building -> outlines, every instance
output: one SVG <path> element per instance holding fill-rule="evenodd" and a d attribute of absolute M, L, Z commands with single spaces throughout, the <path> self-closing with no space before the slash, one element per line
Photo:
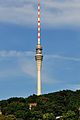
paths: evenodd
<path fill-rule="evenodd" d="M 33 107 L 37 106 L 37 103 L 30 103 L 29 106 L 30 111 L 32 108 Z"/>

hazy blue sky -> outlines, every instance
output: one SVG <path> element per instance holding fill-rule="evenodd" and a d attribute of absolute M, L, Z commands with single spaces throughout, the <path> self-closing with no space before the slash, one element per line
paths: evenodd
<path fill-rule="evenodd" d="M 37 72 L 35 58 L 35 49 L 37 42 L 37 0 L 0 0 L 0 100 L 2 99 L 6 99 L 12 97 L 18 96 L 26 97 L 30 95 L 38 93 L 37 92 Z M 42 93 L 48 93 L 65 89 L 69 89 L 73 90 L 80 89 L 80 0 L 42 0 L 40 1 L 41 7 L 41 43 L 43 47 L 43 53 L 44 57 L 42 67 Z"/>

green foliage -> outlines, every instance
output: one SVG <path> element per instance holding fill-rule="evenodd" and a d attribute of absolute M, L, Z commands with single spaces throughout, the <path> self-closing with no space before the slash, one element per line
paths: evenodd
<path fill-rule="evenodd" d="M 4 115 L 0 115 L 0 120 L 4 120 Z"/>
<path fill-rule="evenodd" d="M 17 120 L 15 116 L 13 115 L 8 115 L 4 117 L 4 120 Z"/>
<path fill-rule="evenodd" d="M 0 120 L 17 120 L 17 118 L 13 115 L 9 115 L 5 116 L 0 116 Z"/>
<path fill-rule="evenodd" d="M 75 112 L 70 110 L 68 111 L 66 112 L 68 113 L 63 113 L 62 115 L 65 120 L 75 120 Z"/>
<path fill-rule="evenodd" d="M 43 115 L 43 120 L 55 120 L 56 119 L 53 113 L 47 113 Z"/>
<path fill-rule="evenodd" d="M 27 98 L 11 98 L 7 100 L 4 100 L 0 101 L 0 105 L 2 109 L 1 110 L 3 114 L 3 116 L 0 116 L 0 120 L 4 120 L 5 117 L 5 120 L 7 120 L 7 116 L 9 120 L 9 116 L 10 118 L 10 120 L 14 119 L 17 120 L 55 120 L 55 117 L 59 116 L 63 116 L 63 119 L 66 120 L 78 120 L 79 116 L 78 109 L 80 106 L 80 90 L 74 91 L 74 92 L 70 90 L 64 90 L 59 92 L 47 94 L 39 96 L 33 95 Z M 37 106 L 33 107 L 31 108 L 33 109 L 29 110 L 29 103 L 37 103 Z M 10 117 L 15 116 L 12 118 Z"/>

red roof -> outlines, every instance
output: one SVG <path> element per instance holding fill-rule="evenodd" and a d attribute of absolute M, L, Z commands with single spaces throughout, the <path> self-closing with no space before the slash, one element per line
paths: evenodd
<path fill-rule="evenodd" d="M 37 103 L 31 103 L 28 105 L 33 106 L 37 106 Z"/>

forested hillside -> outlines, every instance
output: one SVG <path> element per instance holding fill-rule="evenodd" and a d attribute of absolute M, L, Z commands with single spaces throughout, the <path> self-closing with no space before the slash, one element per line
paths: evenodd
<path fill-rule="evenodd" d="M 47 94 L 39 96 L 34 95 L 27 98 L 11 98 L 7 100 L 4 100 L 0 101 L 1 111 L 2 111 L 2 115 L 0 115 L 0 120 L 56 120 L 57 115 L 58 116 L 62 116 L 62 119 L 65 120 L 78 120 L 79 116 L 78 108 L 80 107 L 80 90 L 74 91 L 69 90 L 65 90 L 63 91 L 52 93 Z M 37 103 L 37 106 L 32 107 L 32 108 L 30 111 L 29 106 L 30 103 Z"/>

